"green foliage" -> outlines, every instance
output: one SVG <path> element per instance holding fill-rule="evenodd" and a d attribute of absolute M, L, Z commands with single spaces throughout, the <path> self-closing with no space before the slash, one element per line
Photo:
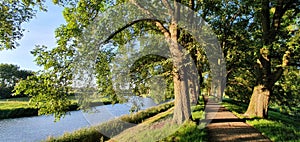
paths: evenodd
<path fill-rule="evenodd" d="M 34 75 L 35 74 L 31 71 L 24 70 L 20 70 L 18 66 L 10 64 L 0 64 L 0 98 L 8 98 L 12 97 L 13 89 L 14 87 L 19 81 L 23 79 L 23 80 L 30 76 Z M 21 93 L 20 93 L 21 95 L 23 94 Z"/>
<path fill-rule="evenodd" d="M 0 2 L 0 26 L 1 24 L 0 31 L 0 50 L 6 49 L 10 49 L 14 48 L 18 45 L 17 40 L 19 40 L 23 35 L 23 29 L 21 28 L 21 24 L 28 21 L 28 20 L 32 18 L 35 14 L 34 10 L 28 5 L 22 1 L 16 0 L 10 1 L 12 0 L 5 0 Z"/>
<path fill-rule="evenodd" d="M 277 94 L 272 97 L 271 98 L 271 105 L 279 109 L 280 112 L 292 115 L 299 115 L 299 109 L 300 105 L 299 104 L 300 98 L 299 94 L 300 86 L 300 70 L 295 67 L 289 67 L 285 72 L 283 75 L 283 77 L 275 84 L 274 89 L 274 93 Z"/>
<path fill-rule="evenodd" d="M 62 82 L 56 80 L 56 74 L 47 74 L 46 73 L 36 76 L 31 76 L 25 80 L 21 80 L 15 88 L 15 94 L 19 94 L 22 92 L 30 97 L 30 104 L 35 107 L 39 109 L 39 115 L 46 114 L 54 114 L 55 118 L 57 119 L 66 114 L 71 103 L 71 102 L 68 98 L 69 94 L 68 93 L 68 87 L 64 86 L 61 84 Z"/>
<path fill-rule="evenodd" d="M 22 24 L 27 22 L 35 16 L 36 12 L 36 7 L 43 11 L 47 11 L 46 10 L 43 4 L 46 1 L 42 0 L 2 0 L 0 3 L 0 36 L 0 50 L 7 49 L 13 49 L 17 47 L 19 45 L 17 41 L 21 39 L 23 35 L 24 29 L 22 28 Z"/>
<path fill-rule="evenodd" d="M 30 98 L 26 97 L 21 97 L 23 98 L 16 98 L 4 99 L 0 99 L 0 119 L 14 118 L 21 117 L 33 116 L 37 116 L 38 114 L 39 109 L 37 109 L 33 104 L 35 103 L 29 103 Z M 112 103 L 111 99 L 105 98 L 101 98 L 99 99 L 93 100 L 90 105 L 90 107 L 98 106 L 103 105 L 107 105 Z M 68 111 L 71 111 L 80 109 L 80 105 L 78 103 L 78 99 L 74 96 L 70 96 L 68 97 L 72 103 L 67 107 Z"/>

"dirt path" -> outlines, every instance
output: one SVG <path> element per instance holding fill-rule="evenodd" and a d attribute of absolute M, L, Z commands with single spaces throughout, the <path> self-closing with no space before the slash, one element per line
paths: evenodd
<path fill-rule="evenodd" d="M 209 100 L 206 105 L 206 119 L 209 123 L 206 127 L 208 131 L 208 141 L 210 142 L 225 141 L 235 141 L 239 142 L 244 141 L 257 141 L 270 142 L 270 140 L 264 136 L 257 130 L 251 126 L 245 123 L 244 120 L 240 119 L 237 117 L 231 112 L 225 109 L 224 107 L 217 103 L 211 100 Z M 207 97 L 206 100 L 208 99 Z"/>

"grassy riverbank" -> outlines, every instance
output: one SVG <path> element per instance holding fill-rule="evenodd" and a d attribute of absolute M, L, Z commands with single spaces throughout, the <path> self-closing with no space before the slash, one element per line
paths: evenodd
<path fill-rule="evenodd" d="M 78 130 L 71 133 L 66 133 L 62 136 L 56 138 L 52 137 L 48 138 L 46 142 L 72 142 L 74 141 L 79 142 L 99 142 L 102 140 L 108 140 L 109 138 L 114 136 L 129 128 L 134 126 L 134 124 L 137 124 L 142 122 L 148 118 L 152 117 L 159 113 L 163 112 L 173 107 L 174 103 L 173 102 L 169 102 L 158 106 L 153 107 L 128 115 L 124 115 L 115 119 L 101 124 L 97 126 L 93 126 L 88 128 L 83 128 Z"/>
<path fill-rule="evenodd" d="M 267 119 L 257 118 L 244 118 L 242 114 L 246 111 L 247 107 L 247 104 L 245 104 L 235 101 L 227 99 L 223 101 L 223 105 L 228 109 L 235 113 L 235 115 L 236 115 L 242 119 L 245 119 L 247 123 L 251 125 L 257 129 L 264 135 L 271 139 L 273 141 L 300 141 L 300 122 L 299 118 L 277 112 L 270 109 L 268 113 L 268 117 Z"/>
<path fill-rule="evenodd" d="M 173 110 L 173 102 L 169 102 L 158 106 L 152 107 L 148 109 L 132 114 L 123 116 L 105 123 L 95 126 L 87 128 L 80 129 L 74 132 L 70 133 L 66 133 L 62 136 L 56 138 L 52 137 L 48 138 L 46 142 L 69 142 L 73 141 L 80 142 L 94 142 L 107 141 L 107 140 L 112 142 L 117 141 L 151 141 L 155 140 L 163 141 L 167 142 L 172 141 L 182 142 L 187 141 L 206 141 L 206 133 L 203 125 L 200 125 L 195 122 L 204 118 L 203 105 L 200 105 L 192 107 L 192 116 L 195 121 L 188 121 L 181 126 L 177 126 L 171 123 L 172 114 Z"/>
<path fill-rule="evenodd" d="M 22 117 L 37 116 L 38 114 L 38 109 L 29 103 L 29 98 L 25 97 L 21 97 L 23 98 L 16 98 L 4 99 L 0 99 L 0 119 L 17 118 Z M 95 100 L 90 104 L 93 106 L 97 106 L 105 104 L 111 104 L 112 101 L 110 99 L 106 98 L 101 98 L 97 100 Z M 69 111 L 77 110 L 79 108 L 78 101 L 75 96 L 70 96 L 69 99 L 70 99 L 72 103 L 69 107 Z"/>

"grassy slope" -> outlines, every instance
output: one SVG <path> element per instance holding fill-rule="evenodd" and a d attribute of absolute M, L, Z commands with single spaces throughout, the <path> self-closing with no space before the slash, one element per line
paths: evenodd
<path fill-rule="evenodd" d="M 140 141 L 147 142 L 160 141 L 169 142 L 173 141 L 177 142 L 194 141 L 206 141 L 205 135 L 206 136 L 204 125 L 198 126 L 196 122 L 190 121 L 185 122 L 182 126 L 172 124 L 172 118 L 173 108 L 157 115 L 146 120 L 142 123 L 134 127 L 128 129 L 124 131 L 118 135 L 112 138 L 110 142 L 120 141 L 118 142 L 127 141 Z M 193 106 L 192 111 L 193 109 L 192 116 L 194 120 L 204 119 L 203 107 L 199 105 L 200 106 Z"/>
<path fill-rule="evenodd" d="M 80 142 L 90 142 L 108 140 L 112 142 L 117 141 L 123 142 L 124 141 L 151 141 L 160 139 L 159 141 L 171 142 L 175 141 L 175 142 L 198 141 L 206 141 L 206 133 L 203 125 L 197 125 L 197 123 L 193 121 L 188 121 L 184 124 L 180 126 L 172 125 L 174 124 L 169 123 L 172 116 L 172 110 L 173 102 L 167 103 L 138 112 L 134 114 L 129 115 L 125 115 L 115 120 L 110 121 L 93 127 L 80 129 L 76 131 L 71 133 L 67 133 L 57 138 L 52 137 L 47 139 L 48 142 L 69 142 L 73 141 Z M 192 116 L 194 120 L 204 119 L 203 106 L 198 106 L 192 107 Z M 138 124 L 132 128 L 130 125 L 128 128 L 124 122 L 128 122 Z M 102 134 L 109 131 L 113 139 L 110 139 Z"/>
<path fill-rule="evenodd" d="M 250 119 L 244 118 L 242 114 L 246 111 L 247 107 L 247 104 L 240 103 L 232 100 L 223 100 L 223 105 L 228 109 L 232 111 L 239 117 L 243 119 L 246 119 L 246 122 L 251 125 L 257 129 L 264 135 L 268 137 L 273 141 L 300 141 L 300 120 L 299 120 L 294 117 L 282 114 L 281 113 L 270 110 L 269 111 L 268 116 L 269 114 L 268 119 L 254 118 Z"/>
<path fill-rule="evenodd" d="M 162 112 L 164 112 L 173 106 L 175 104 L 172 102 L 167 102 L 169 103 L 165 103 L 158 106 L 153 107 L 128 115 L 124 115 L 113 120 L 100 124 L 97 126 L 95 126 L 87 128 L 83 128 L 71 133 L 65 133 L 65 134 L 61 136 L 56 138 L 52 137 L 50 137 L 45 141 L 50 142 L 75 142 L 73 141 L 80 142 L 99 142 L 103 140 L 108 140 L 109 138 L 107 137 L 112 137 L 133 126 L 131 125 L 134 124 L 138 124 L 143 122 L 148 118 L 152 117 Z"/>

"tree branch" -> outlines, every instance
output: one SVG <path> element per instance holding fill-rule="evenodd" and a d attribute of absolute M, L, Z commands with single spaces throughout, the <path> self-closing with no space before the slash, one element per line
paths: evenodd
<path fill-rule="evenodd" d="M 133 21 L 129 23 L 128 23 L 124 26 L 115 31 L 111 34 L 102 42 L 101 43 L 101 44 L 106 43 L 110 40 L 117 34 L 129 27 L 139 22 L 148 21 L 148 22 L 152 22 L 156 23 L 161 24 L 159 20 L 153 19 L 138 19 L 140 20 Z M 161 31 L 166 29 L 160 29 Z"/>
<path fill-rule="evenodd" d="M 264 44 L 268 45 L 269 43 L 270 45 L 270 40 L 269 36 L 270 32 L 270 17 L 269 4 L 269 0 L 262 0 L 262 9 L 261 20 L 262 24 L 263 36 L 263 40 Z"/>
<path fill-rule="evenodd" d="M 189 0 L 189 6 L 194 12 L 195 8 L 195 1 L 193 0 Z"/>
<path fill-rule="evenodd" d="M 159 30 L 163 33 L 166 38 L 170 38 L 171 35 L 170 34 L 167 28 L 163 26 L 163 25 L 159 20 L 155 20 L 155 24 Z M 134 0 L 130 0 L 130 2 L 131 2 L 136 6 L 142 11 L 148 15 L 154 18 L 155 16 L 150 12 Z"/>
<path fill-rule="evenodd" d="M 286 12 L 288 10 L 292 8 L 296 8 L 297 2 L 298 4 L 300 3 L 293 0 L 281 0 L 277 3 L 279 3 L 276 7 L 272 22 L 272 31 L 271 35 L 273 39 L 275 39 L 276 33 L 279 31 L 281 23 L 281 20 L 283 16 Z"/>
<path fill-rule="evenodd" d="M 286 51 L 284 55 L 283 55 L 281 68 L 280 66 L 277 71 L 271 75 L 271 80 L 270 84 L 273 85 L 274 85 L 277 80 L 279 80 L 282 75 L 284 70 L 288 65 L 290 61 L 291 57 L 290 59 L 290 51 Z"/>
<path fill-rule="evenodd" d="M 162 2 L 166 7 L 168 10 L 169 15 L 173 15 L 173 11 L 174 11 L 167 0 L 162 0 Z"/>

